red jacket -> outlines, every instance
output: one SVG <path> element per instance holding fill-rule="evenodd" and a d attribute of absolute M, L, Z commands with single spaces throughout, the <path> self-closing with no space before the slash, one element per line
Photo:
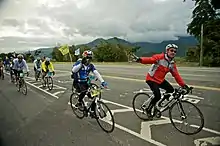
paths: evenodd
<path fill-rule="evenodd" d="M 141 57 L 140 63 L 145 64 L 152 64 L 152 65 L 148 72 L 146 76 L 146 80 L 154 81 L 155 82 L 159 84 L 161 84 L 164 80 L 167 73 L 170 72 L 175 79 L 178 84 L 179 84 L 182 88 L 185 84 L 183 80 L 179 74 L 175 63 L 174 61 L 169 61 L 169 60 L 166 55 L 167 54 L 162 53 L 161 54 L 157 54 L 152 56 L 153 57 Z"/>

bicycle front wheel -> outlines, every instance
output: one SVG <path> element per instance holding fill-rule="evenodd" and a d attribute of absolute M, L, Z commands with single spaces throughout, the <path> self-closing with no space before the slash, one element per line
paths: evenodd
<path fill-rule="evenodd" d="M 53 81 L 52 77 L 48 77 L 47 80 L 47 85 L 50 91 L 51 90 L 53 89 Z"/>
<path fill-rule="evenodd" d="M 78 94 L 73 92 L 70 97 L 70 105 L 74 114 L 79 118 L 81 119 L 85 116 L 84 113 L 84 109 L 81 109 L 75 106 L 78 102 L 79 96 Z"/>
<path fill-rule="evenodd" d="M 169 112 L 169 114 L 170 120 L 173 126 L 180 132 L 187 135 L 191 135 L 196 134 L 200 132 L 204 126 L 204 118 L 202 113 L 198 107 L 194 104 L 188 101 L 180 101 L 175 103 L 170 107 Z M 190 115 L 194 114 L 194 116 L 192 116 L 192 124 L 189 124 L 190 116 Z M 180 129 L 184 125 L 186 125 L 186 128 Z M 174 118 L 177 119 L 178 117 L 180 118 L 179 120 L 174 120 Z M 175 114 L 179 115 L 175 118 L 174 115 Z M 187 131 L 187 126 L 189 125 L 189 129 Z M 191 108 L 191 111 L 187 112 L 186 111 L 190 110 Z M 177 108 L 175 111 L 174 108 Z M 180 126 L 181 124 L 183 125 L 181 126 Z M 183 130 L 186 129 L 186 131 Z M 198 121 L 200 122 L 195 122 Z M 188 116 L 187 114 L 188 112 Z M 200 120 L 197 120 L 198 119 Z"/>
<path fill-rule="evenodd" d="M 111 111 L 107 105 L 103 102 L 101 101 L 97 101 L 96 110 L 95 108 L 95 113 L 98 118 L 97 119 L 96 118 L 97 122 L 102 129 L 103 130 L 108 133 L 109 133 L 113 132 L 115 125 L 115 123 L 113 115 Z"/>
<path fill-rule="evenodd" d="M 22 87 L 22 93 L 25 95 L 27 95 L 27 86 L 25 81 L 23 80 L 21 85 Z"/>

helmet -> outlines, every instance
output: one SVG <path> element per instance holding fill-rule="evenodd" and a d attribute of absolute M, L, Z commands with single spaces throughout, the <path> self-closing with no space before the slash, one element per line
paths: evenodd
<path fill-rule="evenodd" d="M 92 60 L 93 56 L 93 52 L 89 50 L 87 50 L 83 52 L 82 57 L 85 58 L 91 58 Z"/>
<path fill-rule="evenodd" d="M 23 59 L 24 58 L 22 54 L 20 54 L 16 57 L 19 59 Z"/>
<path fill-rule="evenodd" d="M 50 62 L 50 58 L 47 57 L 46 60 L 48 62 Z"/>
<path fill-rule="evenodd" d="M 40 61 L 42 59 L 39 57 L 37 57 L 37 60 Z"/>
<path fill-rule="evenodd" d="M 178 46 L 175 44 L 168 44 L 166 47 L 166 51 L 171 48 L 178 49 Z"/>

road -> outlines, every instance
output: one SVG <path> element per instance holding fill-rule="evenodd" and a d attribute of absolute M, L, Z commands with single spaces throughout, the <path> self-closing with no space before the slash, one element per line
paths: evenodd
<path fill-rule="evenodd" d="M 142 121 L 133 113 L 131 104 L 134 94 L 134 92 L 144 88 L 147 90 L 148 88 L 144 82 L 145 74 L 149 67 L 147 66 L 136 67 L 132 66 L 110 65 L 106 66 L 102 65 L 95 66 L 100 72 L 109 85 L 109 90 L 103 92 L 103 98 L 115 114 L 116 128 L 110 135 L 103 132 L 94 119 L 86 118 L 81 120 L 76 118 L 73 114 L 69 105 L 68 105 L 72 81 L 70 77 L 71 64 L 55 64 L 56 73 L 54 80 L 55 88 L 51 91 L 42 88 L 40 83 L 33 80 L 33 71 L 27 79 L 28 85 L 28 95 L 25 96 L 17 92 L 15 85 L 9 82 L 9 78 L 7 75 L 5 80 L 1 81 L 0 88 L 0 119 L 1 128 L 0 132 L 3 145 L 18 146 L 52 145 L 55 146 L 83 145 L 112 146 L 131 146 L 135 145 L 142 146 L 148 145 L 169 146 L 195 146 L 200 145 L 206 141 L 209 145 L 213 144 L 220 145 L 220 116 L 219 112 L 220 106 L 219 104 L 220 100 L 218 96 L 220 92 L 220 68 L 191 68 L 185 67 L 179 68 L 180 73 L 187 84 L 193 85 L 195 88 L 193 95 L 187 97 L 187 100 L 194 103 L 200 108 L 204 115 L 205 121 L 205 128 L 199 134 L 191 136 L 184 135 L 176 131 L 167 118 L 168 114 L 164 113 L 162 118 L 151 121 Z M 173 83 L 176 83 L 169 74 L 166 78 Z M 29 64 L 30 69 L 33 70 L 33 65 Z"/>

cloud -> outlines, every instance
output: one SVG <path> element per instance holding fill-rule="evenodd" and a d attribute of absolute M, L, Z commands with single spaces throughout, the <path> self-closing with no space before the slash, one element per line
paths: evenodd
<path fill-rule="evenodd" d="M 82 43 L 86 43 L 100 37 L 107 38 L 117 36 L 128 40 L 132 42 L 142 41 L 155 42 L 171 39 L 176 39 L 176 36 L 183 36 L 187 35 L 186 30 L 186 25 L 190 22 L 191 16 L 191 12 L 195 2 L 189 1 L 184 3 L 180 0 L 110 0 L 38 0 L 34 1 L 26 0 L 17 0 L 15 3 L 14 0 L 8 0 L 0 10 L 0 48 L 9 48 L 24 49 L 29 49 L 40 46 L 50 46 L 56 44 L 56 42 L 63 43 L 72 43 L 77 44 Z M 23 43 L 19 43 L 19 41 L 24 41 Z"/>

